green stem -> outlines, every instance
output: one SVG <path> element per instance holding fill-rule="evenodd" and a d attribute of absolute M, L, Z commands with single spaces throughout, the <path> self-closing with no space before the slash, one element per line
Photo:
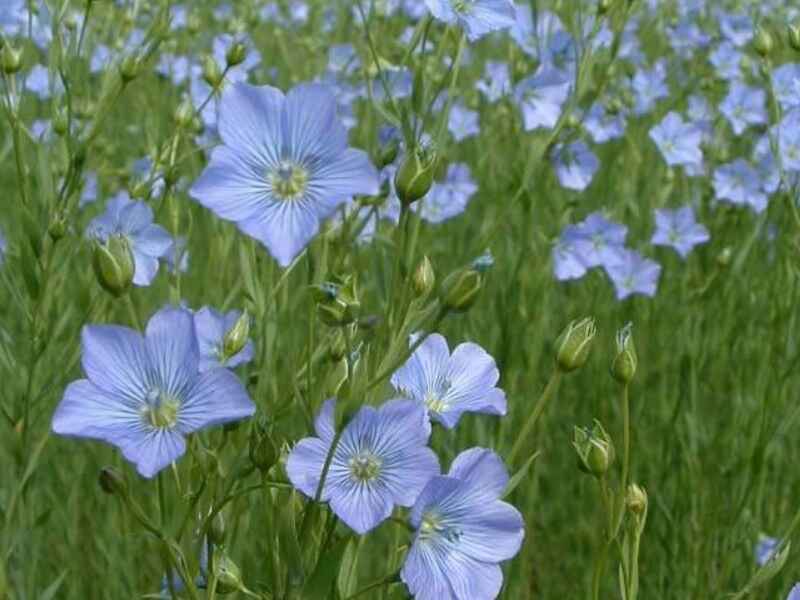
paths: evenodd
<path fill-rule="evenodd" d="M 374 582 L 359 590 L 350 596 L 346 597 L 345 600 L 349 600 L 360 597 L 369 592 L 373 590 L 378 589 L 390 584 L 393 580 L 395 576 L 390 576 Z"/>
<path fill-rule="evenodd" d="M 515 459 L 525 446 L 528 436 L 532 433 L 535 426 L 542 414 L 550 398 L 555 392 L 560 382 L 562 374 L 561 370 L 556 368 L 551 375 L 549 380 L 527 421 L 518 435 L 507 459 L 507 464 L 513 464 Z"/>

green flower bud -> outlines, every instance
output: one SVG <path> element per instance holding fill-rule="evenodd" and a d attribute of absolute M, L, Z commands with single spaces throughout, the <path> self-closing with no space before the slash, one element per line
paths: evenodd
<path fill-rule="evenodd" d="M 475 303 L 482 288 L 483 283 L 481 274 L 474 269 L 468 268 L 456 271 L 450 274 L 442 283 L 441 300 L 444 307 L 448 310 L 458 312 L 465 312 Z"/>
<path fill-rule="evenodd" d="M 194 117 L 194 108 L 190 100 L 187 98 L 179 105 L 175 112 L 174 117 L 176 124 L 181 128 L 185 129 L 190 128 Z"/>
<path fill-rule="evenodd" d="M 107 291 L 116 297 L 123 295 L 130 287 L 134 277 L 135 265 L 132 252 L 127 238 L 120 235 L 111 235 L 105 243 L 96 243 L 94 247 L 93 266 L 99 283 Z"/>
<path fill-rule="evenodd" d="M 572 321 L 559 337 L 556 343 L 557 349 L 556 360 L 558 368 L 564 372 L 571 372 L 583 366 L 588 357 L 592 342 L 596 334 L 595 319 L 587 317 L 579 321 Z"/>
<path fill-rule="evenodd" d="M 610 10 L 613 5 L 613 0 L 599 0 L 597 6 L 597 10 L 599 15 L 604 15 Z"/>
<path fill-rule="evenodd" d="M 219 66 L 212 56 L 204 56 L 202 63 L 202 77 L 212 88 L 217 89 L 221 84 L 223 80 L 223 75 Z"/>
<path fill-rule="evenodd" d="M 244 62 L 247 55 L 247 48 L 242 42 L 236 42 L 229 47 L 225 55 L 226 61 L 228 67 L 234 67 Z"/>
<path fill-rule="evenodd" d="M 717 265 L 721 268 L 726 268 L 730 265 L 732 258 L 733 252 L 730 247 L 725 247 L 719 253 L 716 258 Z"/>
<path fill-rule="evenodd" d="M 430 148 L 417 147 L 406 155 L 395 175 L 395 187 L 398 197 L 402 203 L 409 205 L 425 196 L 432 186 L 438 161 L 438 155 Z"/>
<path fill-rule="evenodd" d="M 255 467 L 265 474 L 276 464 L 280 456 L 280 450 L 273 440 L 268 430 L 266 422 L 261 418 L 255 425 L 252 431 L 249 441 L 249 454 L 250 460 Z"/>
<path fill-rule="evenodd" d="M 632 336 L 632 323 L 628 323 L 616 333 L 616 355 L 612 362 L 611 373 L 614 378 L 621 383 L 628 384 L 633 378 L 635 374 L 638 362 L 637 356 Z"/>
<path fill-rule="evenodd" d="M 789 46 L 795 51 L 800 52 L 800 25 L 796 24 L 790 24 L 787 29 L 787 37 Z"/>
<path fill-rule="evenodd" d="M 208 530 L 208 540 L 215 545 L 222 545 L 225 541 L 225 521 L 221 510 L 216 512 L 209 525 Z"/>
<path fill-rule="evenodd" d="M 22 53 L 20 49 L 13 48 L 9 43 L 5 43 L 0 52 L 0 64 L 5 74 L 10 75 L 17 73 L 22 68 Z"/>
<path fill-rule="evenodd" d="M 311 286 L 312 294 L 317 304 L 317 310 L 321 320 L 329 326 L 339 326 L 346 325 L 355 321 L 360 311 L 360 303 L 358 296 L 355 279 L 352 275 L 342 277 L 334 277 L 333 280 Z"/>
<path fill-rule="evenodd" d="M 417 266 L 413 275 L 412 282 L 413 290 L 416 297 L 424 297 L 431 293 L 435 285 L 435 274 L 433 266 L 428 257 L 424 256 Z"/>
<path fill-rule="evenodd" d="M 580 469 L 589 474 L 599 477 L 604 476 L 613 462 L 615 454 L 613 445 L 610 436 L 596 419 L 591 429 L 578 427 L 574 427 L 573 445 L 578 455 Z"/>
<path fill-rule="evenodd" d="M 396 128 L 392 126 L 385 126 L 380 128 L 378 135 L 379 146 L 376 156 L 376 162 L 379 169 L 380 169 L 394 162 L 399 152 L 400 144 L 400 137 Z"/>
<path fill-rule="evenodd" d="M 244 589 L 239 567 L 228 557 L 226 552 L 221 548 L 217 548 L 213 557 L 213 572 L 217 582 L 217 587 L 216 591 L 221 594 L 225 594 Z"/>
<path fill-rule="evenodd" d="M 54 242 L 60 240 L 66 235 L 67 229 L 67 219 L 65 214 L 62 210 L 58 210 L 51 216 L 48 228 L 48 234 Z"/>
<path fill-rule="evenodd" d="M 100 486 L 105 493 L 113 495 L 122 495 L 126 494 L 128 490 L 127 483 L 121 474 L 115 469 L 111 467 L 104 467 L 100 472 L 98 480 Z"/>
<path fill-rule="evenodd" d="M 139 57 L 134 54 L 125 56 L 119 66 L 119 72 L 124 84 L 129 83 L 139 75 L 141 67 Z"/>
<path fill-rule="evenodd" d="M 763 58 L 767 58 L 774 48 L 774 41 L 768 30 L 762 27 L 758 27 L 758 28 L 753 41 L 753 47 L 757 54 Z"/>
<path fill-rule="evenodd" d="M 249 313 L 246 309 L 239 317 L 233 326 L 224 336 L 222 349 L 225 360 L 229 359 L 239 353 L 245 346 L 249 339 L 251 320 Z"/>
<path fill-rule="evenodd" d="M 53 126 L 53 130 L 58 136 L 63 137 L 67 133 L 68 129 L 68 119 L 66 113 L 62 110 L 57 110 L 52 122 Z"/>
<path fill-rule="evenodd" d="M 625 500 L 627 509 L 636 515 L 641 515 L 647 510 L 648 502 L 648 497 L 646 491 L 641 487 L 635 483 L 631 483 L 628 487 Z"/>

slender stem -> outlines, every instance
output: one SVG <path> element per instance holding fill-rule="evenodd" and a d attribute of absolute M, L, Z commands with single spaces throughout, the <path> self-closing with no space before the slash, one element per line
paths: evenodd
<path fill-rule="evenodd" d="M 549 380 L 527 421 L 518 435 L 507 459 L 508 464 L 513 464 L 515 459 L 524 447 L 528 438 L 542 414 L 550 398 L 555 392 L 560 382 L 562 374 L 561 370 L 556 368 L 551 375 Z"/>
<path fill-rule="evenodd" d="M 360 597 L 369 592 L 373 590 L 381 588 L 387 585 L 392 582 L 393 577 L 387 577 L 380 580 L 376 581 L 357 591 L 353 594 L 344 600 L 349 600 Z"/>
<path fill-rule="evenodd" d="M 629 393 L 629 386 L 627 383 L 623 385 L 622 394 L 623 424 L 623 447 L 624 451 L 623 456 L 622 488 L 621 493 L 623 497 L 627 491 L 630 473 L 630 454 L 631 432 L 630 406 Z"/>
<path fill-rule="evenodd" d="M 142 325 L 138 315 L 138 312 L 131 296 L 129 292 L 124 295 L 126 305 L 128 309 L 130 318 L 133 325 L 137 330 L 142 330 Z"/>
<path fill-rule="evenodd" d="M 610 521 L 613 519 L 611 504 L 609 497 L 608 485 L 604 476 L 598 479 L 600 488 L 601 504 L 604 513 L 604 529 L 601 539 L 600 549 L 595 561 L 592 578 L 591 600 L 599 600 L 602 577 L 605 571 L 611 542 L 611 534 L 613 526 Z"/>

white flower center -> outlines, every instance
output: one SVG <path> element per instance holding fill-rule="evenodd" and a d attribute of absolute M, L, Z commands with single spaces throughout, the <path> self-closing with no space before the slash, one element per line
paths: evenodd
<path fill-rule="evenodd" d="M 309 174 L 307 169 L 297 164 L 287 161 L 282 161 L 268 173 L 268 177 L 270 185 L 275 196 L 282 200 L 296 200 L 301 198 L 305 193 L 307 189 L 309 180 Z"/>
<path fill-rule="evenodd" d="M 145 422 L 152 427 L 158 429 L 171 429 L 177 424 L 178 416 L 178 411 L 180 404 L 179 400 L 172 395 L 154 387 L 149 390 L 145 396 L 141 413 Z"/>
<path fill-rule="evenodd" d="M 382 464 L 382 460 L 370 451 L 366 450 L 362 450 L 350 457 L 348 463 L 350 470 L 351 477 L 358 482 L 368 482 L 374 480 L 380 473 Z"/>
<path fill-rule="evenodd" d="M 462 530 L 456 526 L 452 525 L 448 525 L 445 521 L 434 509 L 427 512 L 423 515 L 419 529 L 419 538 L 424 541 L 438 538 L 442 538 L 452 543 L 459 542 L 463 534 Z"/>

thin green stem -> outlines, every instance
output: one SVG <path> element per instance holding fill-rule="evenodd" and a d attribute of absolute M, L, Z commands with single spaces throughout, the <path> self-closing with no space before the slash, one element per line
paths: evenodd
<path fill-rule="evenodd" d="M 513 464 L 518 455 L 526 445 L 527 439 L 533 431 L 537 423 L 544 411 L 549 400 L 554 394 L 560 382 L 562 375 L 561 369 L 556 368 L 551 375 L 531 414 L 518 435 L 507 459 L 508 464 Z"/>

